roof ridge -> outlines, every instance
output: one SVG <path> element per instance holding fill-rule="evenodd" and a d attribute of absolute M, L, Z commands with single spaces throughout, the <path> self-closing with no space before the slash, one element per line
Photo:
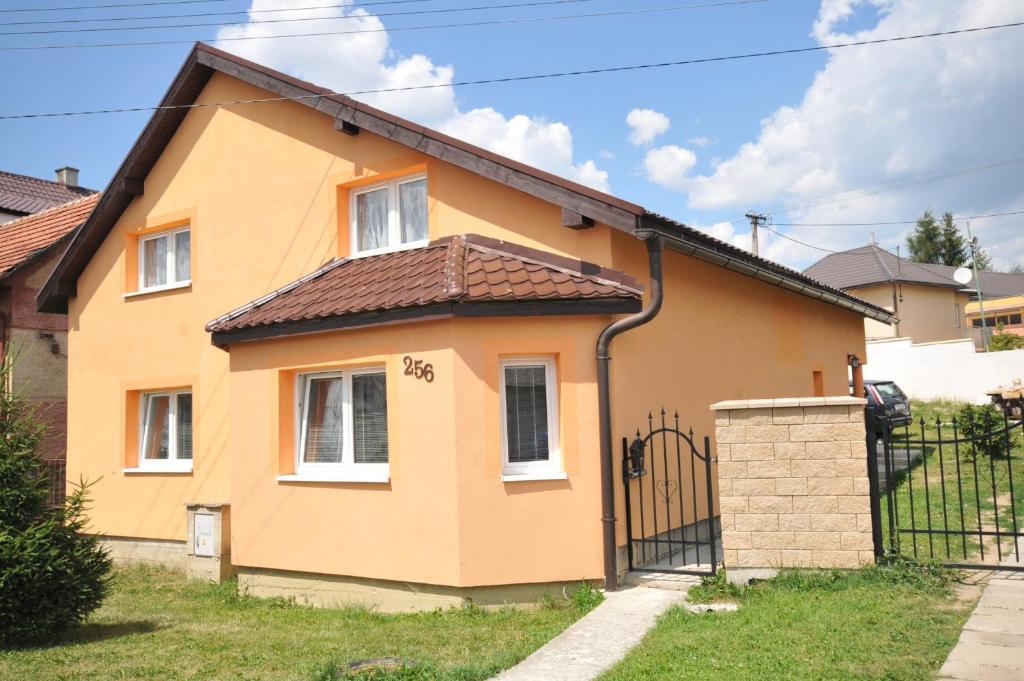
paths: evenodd
<path fill-rule="evenodd" d="M 517 247 L 513 249 L 503 249 L 499 247 L 491 246 L 469 239 L 469 235 L 460 235 L 465 240 L 467 251 L 471 248 L 483 252 L 506 256 L 535 264 L 567 274 L 618 288 L 622 288 L 634 293 L 642 294 L 643 290 L 640 285 L 632 286 L 624 281 L 618 281 L 582 271 L 582 267 L 578 270 L 566 267 L 516 250 L 520 250 L 541 253 L 538 249 L 522 246 L 503 240 L 495 240 L 502 244 L 506 244 Z M 580 265 L 590 264 L 580 259 L 566 258 L 580 263 Z M 624 272 L 615 271 L 632 280 L 633 278 Z M 602 272 L 611 269 L 599 266 Z M 548 254 L 559 257 L 555 254 Z"/>
<path fill-rule="evenodd" d="M 96 192 L 96 191 L 80 185 L 68 185 L 62 182 L 11 171 L 0 169 L 0 174 L 28 179 L 33 181 L 47 183 L 53 185 L 67 188 L 72 190 L 77 189 L 82 189 L 87 191 Z"/>
<path fill-rule="evenodd" d="M 884 261 L 879 252 L 882 250 L 877 244 L 869 244 L 867 245 L 873 248 L 869 248 L 888 277 L 889 281 L 894 281 L 894 277 L 892 271 Z"/>

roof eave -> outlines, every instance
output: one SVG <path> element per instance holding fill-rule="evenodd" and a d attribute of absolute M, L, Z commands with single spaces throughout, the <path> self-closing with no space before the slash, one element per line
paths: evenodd
<path fill-rule="evenodd" d="M 781 267 L 727 244 L 720 242 L 689 228 L 665 220 L 659 216 L 649 214 L 644 218 L 649 228 L 652 222 L 659 234 L 666 238 L 666 245 L 673 250 L 751 277 L 810 298 L 838 306 L 887 324 L 896 323 L 897 319 L 890 312 L 836 289 L 832 289 L 804 275 L 784 272 Z"/>
<path fill-rule="evenodd" d="M 212 345 L 223 348 L 237 343 L 276 339 L 295 336 L 414 322 L 459 318 L 602 315 L 632 314 L 641 310 L 643 304 L 639 298 L 586 298 L 582 299 L 550 299 L 503 301 L 473 301 L 436 303 L 396 309 L 340 315 L 307 320 L 296 320 L 229 330 L 211 332 Z"/>

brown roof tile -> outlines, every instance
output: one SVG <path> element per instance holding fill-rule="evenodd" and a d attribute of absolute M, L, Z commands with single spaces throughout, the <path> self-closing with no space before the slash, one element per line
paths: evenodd
<path fill-rule="evenodd" d="M 98 201 L 99 194 L 92 194 L 0 225 L 0 278 L 5 277 L 27 260 L 40 251 L 51 246 L 84 222 Z"/>
<path fill-rule="evenodd" d="M 62 183 L 0 170 L 0 209 L 18 213 L 30 214 L 93 194 L 96 190 L 75 186 L 69 186 Z"/>
<path fill-rule="evenodd" d="M 425 247 L 359 258 L 335 260 L 303 278 L 212 321 L 205 327 L 212 333 L 221 334 L 262 327 L 443 304 L 557 301 L 616 300 L 638 305 L 642 291 L 633 278 L 622 273 L 545 252 L 475 235 L 461 235 L 435 240 Z"/>

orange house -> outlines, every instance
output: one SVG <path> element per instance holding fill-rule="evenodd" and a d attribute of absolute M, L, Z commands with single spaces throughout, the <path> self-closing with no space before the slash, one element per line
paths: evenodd
<path fill-rule="evenodd" d="M 482 604 L 526 600 L 566 583 L 589 580 L 615 588 L 626 543 L 618 444 L 660 406 L 675 410 L 700 435 L 714 432 L 709 404 L 722 399 L 847 393 L 848 355 L 864 356 L 864 316 L 890 322 L 888 312 L 618 198 L 564 180 L 215 49 L 198 44 L 39 296 L 41 309 L 69 312 L 68 476 L 95 479 L 92 521 L 119 557 L 177 563 L 211 553 L 229 561 L 243 588 L 258 594 L 288 593 L 319 603 L 359 600 L 390 609 L 439 606 L 469 597 Z M 211 531 L 209 518 L 219 512 L 222 525 Z"/>

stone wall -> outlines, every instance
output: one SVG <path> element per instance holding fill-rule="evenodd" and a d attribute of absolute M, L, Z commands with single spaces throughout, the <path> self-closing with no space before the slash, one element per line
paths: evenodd
<path fill-rule="evenodd" d="M 719 489 L 724 563 L 727 569 L 772 569 L 782 567 L 858 567 L 874 561 L 864 422 L 864 399 L 849 397 L 820 397 L 783 399 L 728 401 L 714 404 L 718 450 Z"/>

